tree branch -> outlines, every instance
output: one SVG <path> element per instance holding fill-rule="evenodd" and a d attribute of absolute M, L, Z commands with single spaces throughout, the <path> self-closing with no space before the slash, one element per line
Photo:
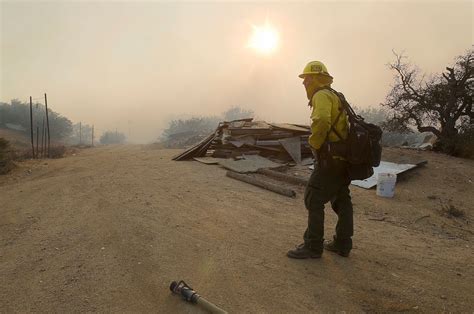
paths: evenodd
<path fill-rule="evenodd" d="M 437 129 L 431 126 L 425 126 L 421 127 L 418 127 L 418 131 L 421 132 L 430 132 L 434 134 L 438 137 L 442 136 L 441 135 L 441 132 Z"/>
<path fill-rule="evenodd" d="M 392 127 L 407 127 L 414 126 L 421 132 L 431 132 L 446 142 L 457 135 L 459 127 L 464 125 L 468 120 L 461 117 L 469 117 L 472 122 L 474 118 L 473 103 L 472 105 L 474 86 L 474 50 L 470 50 L 463 56 L 458 57 L 454 66 L 448 68 L 443 72 L 431 77 L 427 83 L 417 77 L 418 69 L 405 62 L 403 55 L 395 53 L 396 60 L 388 66 L 395 72 L 395 83 L 387 96 L 385 106 L 389 107 L 394 114 L 392 119 L 386 121 Z"/>

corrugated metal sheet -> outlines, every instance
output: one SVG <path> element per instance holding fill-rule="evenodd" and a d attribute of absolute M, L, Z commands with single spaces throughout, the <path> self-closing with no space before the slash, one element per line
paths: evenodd
<path fill-rule="evenodd" d="M 281 167 L 283 164 L 276 163 L 268 159 L 258 155 L 243 155 L 244 158 L 239 160 L 225 159 L 218 162 L 225 168 L 239 173 L 244 173 L 255 172 L 259 169 L 264 168 L 274 168 Z"/>

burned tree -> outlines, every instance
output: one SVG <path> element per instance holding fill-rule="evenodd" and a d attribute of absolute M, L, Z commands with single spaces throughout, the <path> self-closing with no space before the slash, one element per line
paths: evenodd
<path fill-rule="evenodd" d="M 390 108 L 390 116 L 384 127 L 390 130 L 408 130 L 414 126 L 419 132 L 433 132 L 438 138 L 437 149 L 452 155 L 458 150 L 457 146 L 462 145 L 459 141 L 460 132 L 471 129 L 474 121 L 474 114 L 472 106 L 474 79 L 474 50 L 468 50 L 464 55 L 457 57 L 454 67 L 446 67 L 445 73 L 435 75 L 425 81 L 424 77 L 418 80 L 418 72 L 417 68 L 405 62 L 405 57 L 395 53 L 396 60 L 388 66 L 395 71 L 395 82 L 383 105 Z"/>

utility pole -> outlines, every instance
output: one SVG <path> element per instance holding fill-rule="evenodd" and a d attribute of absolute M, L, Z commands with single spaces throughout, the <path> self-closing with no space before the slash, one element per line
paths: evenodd
<path fill-rule="evenodd" d="M 35 157 L 34 141 L 33 130 L 33 121 L 32 104 L 32 98 L 30 95 L 30 132 L 31 138 L 32 152 L 33 160 Z"/>
<path fill-rule="evenodd" d="M 44 95 L 45 97 L 46 118 L 47 128 L 47 153 L 48 159 L 50 156 L 50 129 L 48 113 L 47 96 L 46 92 Z"/>

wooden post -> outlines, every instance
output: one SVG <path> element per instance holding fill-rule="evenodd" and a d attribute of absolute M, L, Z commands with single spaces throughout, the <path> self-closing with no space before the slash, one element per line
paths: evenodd
<path fill-rule="evenodd" d="M 257 172 L 261 174 L 269 176 L 274 178 L 277 180 L 300 185 L 306 185 L 308 181 L 308 179 L 303 178 L 290 175 L 276 171 L 269 169 L 262 168 L 257 170 Z"/>
<path fill-rule="evenodd" d="M 30 95 L 30 132 L 31 138 L 32 152 L 33 160 L 35 157 L 34 141 L 33 130 L 33 121 L 32 104 L 32 98 Z"/>
<path fill-rule="evenodd" d="M 37 158 L 41 158 L 40 154 L 39 153 L 39 127 L 37 124 L 36 131 L 36 152 Z"/>
<path fill-rule="evenodd" d="M 43 116 L 42 127 L 41 144 L 41 158 L 44 158 L 44 148 L 45 144 L 44 146 L 45 134 L 45 119 Z"/>
<path fill-rule="evenodd" d="M 48 110 L 47 99 L 47 95 L 45 92 L 44 96 L 45 95 L 46 120 L 47 128 L 47 156 L 49 159 L 50 155 L 50 128 L 49 121 Z"/>
<path fill-rule="evenodd" d="M 251 176 L 245 174 L 241 174 L 236 172 L 231 171 L 227 171 L 226 176 L 245 182 L 265 189 L 272 191 L 276 193 L 290 197 L 296 197 L 296 191 L 280 186 L 282 185 L 277 185 L 260 179 L 254 178 Z"/>

